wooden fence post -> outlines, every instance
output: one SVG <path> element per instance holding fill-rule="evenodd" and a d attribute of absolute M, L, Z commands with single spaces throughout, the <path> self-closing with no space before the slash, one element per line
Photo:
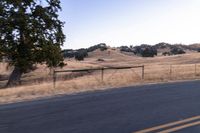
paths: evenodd
<path fill-rule="evenodd" d="M 197 75 L 197 64 L 195 64 L 195 78 Z"/>
<path fill-rule="evenodd" d="M 53 70 L 53 86 L 54 90 L 56 86 L 56 72 L 57 71 Z"/>
<path fill-rule="evenodd" d="M 103 82 L 104 70 L 104 68 L 101 68 L 101 81 Z"/>
<path fill-rule="evenodd" d="M 170 65 L 170 80 L 172 80 L 172 65 Z"/>
<path fill-rule="evenodd" d="M 144 64 L 142 67 L 142 80 L 144 80 Z"/>

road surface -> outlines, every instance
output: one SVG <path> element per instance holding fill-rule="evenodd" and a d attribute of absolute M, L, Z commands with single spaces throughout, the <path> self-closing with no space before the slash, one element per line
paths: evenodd
<path fill-rule="evenodd" d="M 74 95 L 64 96 L 35 101 L 4 105 L 0 105 L 0 133 L 132 133 L 137 131 L 144 132 L 154 132 L 163 131 L 170 132 L 174 131 L 178 132 L 200 132 L 200 81 L 189 81 L 187 82 L 171 83 L 140 86 L 119 88 L 120 89 L 114 89 L 103 91 L 84 93 Z"/>

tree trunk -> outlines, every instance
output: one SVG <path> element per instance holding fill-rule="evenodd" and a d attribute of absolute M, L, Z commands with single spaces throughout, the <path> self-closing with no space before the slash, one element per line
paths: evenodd
<path fill-rule="evenodd" d="M 6 85 L 6 87 L 12 87 L 20 84 L 20 80 L 22 75 L 22 73 L 20 69 L 21 68 L 15 67 L 10 76 Z"/>

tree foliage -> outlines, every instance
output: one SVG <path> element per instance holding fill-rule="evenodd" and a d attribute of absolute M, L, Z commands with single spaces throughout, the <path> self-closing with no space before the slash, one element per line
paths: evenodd
<path fill-rule="evenodd" d="M 0 3 L 0 49 L 3 54 L 11 59 L 11 64 L 20 68 L 23 72 L 30 68 L 34 63 L 39 63 L 46 62 L 50 66 L 56 66 L 63 60 L 59 56 L 60 50 L 60 46 L 63 44 L 65 36 L 64 35 L 62 29 L 64 23 L 58 19 L 58 11 L 61 10 L 60 4 L 60 0 L 45 0 L 45 3 L 41 4 L 41 1 L 37 0 L 1 0 Z M 58 58 L 53 57 L 55 54 Z"/>
<path fill-rule="evenodd" d="M 185 54 L 186 52 L 180 48 L 175 48 L 171 49 L 170 53 L 173 55 L 181 54 Z"/>
<path fill-rule="evenodd" d="M 80 49 L 78 50 L 77 51 L 75 55 L 75 59 L 79 61 L 85 60 L 83 59 L 88 56 L 87 49 Z"/>
<path fill-rule="evenodd" d="M 143 57 L 152 57 L 157 56 L 157 50 L 154 46 L 146 45 L 148 44 L 143 44 L 139 46 L 135 46 L 134 48 L 135 50 L 135 54 L 138 55 L 142 56 Z"/>

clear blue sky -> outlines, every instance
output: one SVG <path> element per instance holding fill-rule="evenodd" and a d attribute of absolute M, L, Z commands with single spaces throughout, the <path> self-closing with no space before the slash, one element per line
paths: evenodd
<path fill-rule="evenodd" d="M 62 12 L 60 13 L 60 17 L 65 23 L 64 32 L 66 35 L 66 40 L 64 48 L 73 48 L 73 49 L 91 46 L 100 43 L 105 43 L 111 46 L 129 45 L 150 44 L 155 44 L 160 42 L 177 43 L 182 43 L 187 44 L 196 43 L 200 42 L 200 0 L 61 0 Z"/>

